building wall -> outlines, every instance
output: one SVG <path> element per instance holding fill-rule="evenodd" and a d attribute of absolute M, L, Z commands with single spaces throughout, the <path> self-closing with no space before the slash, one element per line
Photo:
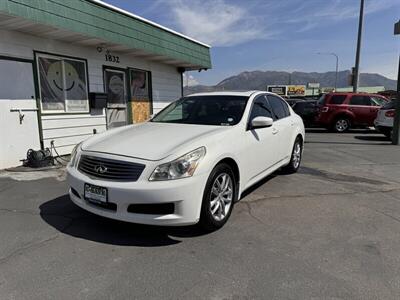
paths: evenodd
<path fill-rule="evenodd" d="M 50 53 L 56 55 L 62 55 L 74 57 L 87 60 L 89 88 L 89 92 L 104 92 L 103 77 L 103 65 L 124 69 L 129 67 L 151 71 L 152 83 L 153 113 L 157 112 L 172 101 L 178 99 L 181 95 L 181 76 L 176 67 L 152 61 L 147 60 L 143 58 L 111 52 L 120 57 L 120 63 L 105 62 L 104 52 L 98 53 L 96 46 L 88 47 L 84 47 L 49 39 L 44 39 L 39 37 L 21 33 L 16 31 L 0 30 L 0 56 L 9 56 L 34 60 L 34 51 Z M 54 144 L 61 155 L 70 153 L 74 145 L 92 135 L 95 128 L 98 133 L 106 130 L 106 120 L 104 111 L 91 111 L 90 113 L 84 114 L 56 114 L 50 115 L 42 114 L 41 122 L 43 141 L 44 147 L 50 147 L 50 141 L 54 140 Z"/>

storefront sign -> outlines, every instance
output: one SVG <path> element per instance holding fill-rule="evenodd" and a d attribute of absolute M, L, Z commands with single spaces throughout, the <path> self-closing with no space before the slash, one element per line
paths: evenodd
<path fill-rule="evenodd" d="M 267 89 L 268 92 L 274 93 L 281 96 L 286 96 L 286 86 L 268 86 Z"/>
<path fill-rule="evenodd" d="M 303 85 L 288 85 L 287 88 L 287 96 L 304 96 L 305 94 L 305 86 Z"/>

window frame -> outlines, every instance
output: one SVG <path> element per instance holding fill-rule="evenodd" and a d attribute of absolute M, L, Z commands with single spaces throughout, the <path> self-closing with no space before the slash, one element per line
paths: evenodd
<path fill-rule="evenodd" d="M 88 63 L 87 59 L 83 58 L 45 52 L 38 51 L 34 51 L 34 65 L 35 71 L 37 78 L 37 91 L 39 103 L 40 113 L 44 115 L 69 115 L 82 114 L 86 114 L 90 113 L 90 108 L 89 95 L 90 91 L 89 86 L 89 80 Z M 86 85 L 87 99 L 85 99 L 87 103 L 87 110 L 83 111 L 67 111 L 67 107 L 66 102 L 67 104 L 68 99 L 64 100 L 65 106 L 64 111 L 58 110 L 44 110 L 43 107 L 41 91 L 40 73 L 39 64 L 39 59 L 40 57 L 63 60 L 71 60 L 81 62 L 83 62 L 85 66 L 84 68 L 85 72 Z"/>

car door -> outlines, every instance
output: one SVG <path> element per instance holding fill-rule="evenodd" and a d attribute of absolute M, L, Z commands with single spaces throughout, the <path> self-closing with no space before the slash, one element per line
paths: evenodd
<path fill-rule="evenodd" d="M 273 118 L 272 111 L 268 102 L 264 95 L 261 95 L 254 99 L 249 115 L 245 136 L 246 153 L 242 156 L 245 157 L 244 162 L 249 171 L 249 176 L 248 181 L 272 167 L 277 161 L 277 142 L 276 129 L 274 125 L 270 127 L 252 129 L 250 126 L 252 119 L 259 116 Z"/>
<path fill-rule="evenodd" d="M 357 125 L 372 125 L 374 117 L 370 117 L 374 115 L 374 109 L 371 105 L 371 100 L 369 96 L 363 95 L 354 95 L 350 97 L 349 106 L 349 110 L 354 114 L 354 118 L 353 122 Z"/>
<path fill-rule="evenodd" d="M 294 122 L 290 116 L 290 112 L 287 103 L 279 97 L 274 95 L 268 95 L 267 97 L 273 113 L 274 115 L 274 126 L 276 133 L 275 133 L 277 145 L 276 144 L 276 149 L 277 163 L 287 158 L 290 154 L 292 150 L 293 134 Z"/>

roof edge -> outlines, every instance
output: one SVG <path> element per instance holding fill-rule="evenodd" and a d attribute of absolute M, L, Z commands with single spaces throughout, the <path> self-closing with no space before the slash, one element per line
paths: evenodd
<path fill-rule="evenodd" d="M 201 42 L 197 40 L 180 33 L 169 28 L 165 27 L 161 25 L 144 18 L 132 13 L 100 0 L 87 0 L 98 5 L 125 15 L 139 20 L 145 23 L 149 24 L 153 26 L 161 29 L 165 31 L 169 32 L 186 39 L 208 48 L 211 48 L 211 46 L 207 44 Z"/>

